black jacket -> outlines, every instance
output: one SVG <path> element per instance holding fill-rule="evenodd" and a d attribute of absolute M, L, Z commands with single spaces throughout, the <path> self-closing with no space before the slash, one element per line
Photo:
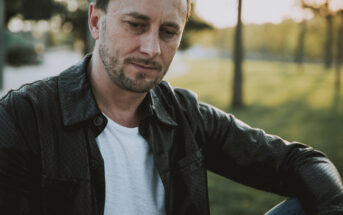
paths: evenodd
<path fill-rule="evenodd" d="M 139 126 L 140 133 L 152 147 L 156 166 L 160 174 L 166 192 L 166 209 L 168 215 L 197 214 L 209 214 L 209 208 L 207 182 L 207 169 L 225 177 L 256 188 L 287 196 L 297 196 L 309 214 L 343 214 L 343 190 L 340 177 L 332 164 L 323 154 L 302 144 L 288 142 L 276 136 L 268 135 L 261 130 L 252 128 L 235 118 L 209 105 L 198 102 L 195 94 L 189 91 L 170 87 L 167 82 L 162 82 L 159 86 L 151 90 L 142 104 L 145 114 Z M 103 160 L 94 139 L 102 132 L 107 122 L 100 111 L 93 97 L 86 70 L 90 55 L 78 64 L 68 69 L 58 76 L 23 86 L 18 90 L 9 92 L 0 102 L 0 214 L 5 215 L 102 215 L 104 208 L 105 189 Z"/>

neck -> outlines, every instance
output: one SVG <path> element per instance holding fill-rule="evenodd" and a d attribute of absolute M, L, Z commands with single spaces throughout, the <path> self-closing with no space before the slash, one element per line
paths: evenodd
<path fill-rule="evenodd" d="M 141 112 L 139 108 L 147 93 L 135 93 L 121 88 L 116 85 L 111 81 L 106 72 L 103 64 L 99 56 L 95 50 L 88 66 L 88 71 L 90 75 L 90 80 L 93 93 L 96 101 L 101 111 L 111 119 L 117 123 L 123 126 L 128 127 L 138 127 L 141 117 Z"/>

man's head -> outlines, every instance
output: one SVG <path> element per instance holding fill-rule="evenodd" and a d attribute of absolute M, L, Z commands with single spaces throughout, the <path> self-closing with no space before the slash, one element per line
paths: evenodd
<path fill-rule="evenodd" d="M 101 9 L 106 12 L 107 11 L 107 7 L 110 0 L 94 0 L 96 7 Z M 191 8 L 192 0 L 186 0 L 187 2 L 187 19 L 188 19 L 191 13 Z"/>
<path fill-rule="evenodd" d="M 190 1 L 184 0 L 96 0 L 96 5 L 91 3 L 89 13 L 89 24 L 92 36 L 96 41 L 94 52 L 94 56 L 98 56 L 101 60 L 103 69 L 112 83 L 121 88 L 132 92 L 143 93 L 148 91 L 160 83 L 168 69 L 173 58 L 179 46 L 188 15 Z"/>

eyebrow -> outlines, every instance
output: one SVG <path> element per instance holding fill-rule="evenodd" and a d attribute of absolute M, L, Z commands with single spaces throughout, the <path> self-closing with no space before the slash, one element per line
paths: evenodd
<path fill-rule="evenodd" d="M 124 14 L 124 16 L 129 16 L 133 18 L 142 20 L 146 21 L 150 21 L 150 17 L 147 16 L 136 12 L 132 12 Z M 180 26 L 177 24 L 173 22 L 166 22 L 162 24 L 164 25 L 162 26 L 174 27 L 172 28 L 180 29 Z"/>
<path fill-rule="evenodd" d="M 172 28 L 180 29 L 180 26 L 177 24 L 173 22 L 165 22 L 164 24 L 163 22 L 163 26 L 174 27 Z"/>
<path fill-rule="evenodd" d="M 147 16 L 136 12 L 132 12 L 130 13 L 124 14 L 124 16 L 129 16 L 134 18 L 139 19 L 146 21 L 148 21 L 151 19 Z"/>

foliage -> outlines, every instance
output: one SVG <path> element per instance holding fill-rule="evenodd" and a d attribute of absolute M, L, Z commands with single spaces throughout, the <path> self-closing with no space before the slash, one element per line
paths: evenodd
<path fill-rule="evenodd" d="M 255 58 L 256 55 L 265 59 L 274 59 L 293 60 L 297 44 L 297 36 L 300 29 L 299 24 L 291 20 L 284 20 L 282 23 L 278 24 L 267 23 L 262 25 L 252 24 L 245 25 L 243 30 L 244 34 L 244 42 L 245 56 L 249 58 Z M 307 22 L 307 32 L 305 44 L 305 59 L 319 61 L 322 57 L 322 50 L 325 37 L 325 33 L 323 30 L 325 27 L 325 21 L 319 17 L 315 17 Z M 212 31 L 205 31 L 198 33 L 190 34 L 191 39 L 194 44 L 201 44 L 207 47 L 215 47 L 221 50 L 225 50 L 230 53 L 233 49 L 233 44 L 234 28 L 228 28 L 224 29 L 216 29 Z"/>
<path fill-rule="evenodd" d="M 245 31 L 246 36 L 245 41 L 246 46 L 248 51 L 271 54 L 276 55 L 280 55 L 284 56 L 289 54 L 293 52 L 296 36 L 296 32 L 295 30 L 297 26 L 292 22 L 288 20 L 282 23 L 282 28 L 277 25 L 269 23 L 262 25 L 250 25 L 246 26 Z"/>
<path fill-rule="evenodd" d="M 56 12 L 60 11 L 61 9 L 61 5 L 57 3 L 53 0 L 5 0 L 6 8 L 6 13 L 5 23 L 8 23 L 11 18 L 16 15 L 19 14 L 23 15 L 24 19 L 33 20 L 39 20 L 48 19 Z"/>
<path fill-rule="evenodd" d="M 187 23 L 183 36 L 180 46 L 180 50 L 184 50 L 188 48 L 192 45 L 191 34 L 192 33 L 210 29 L 213 29 L 213 27 L 198 16 L 196 14 L 194 11 L 194 7 L 192 7 L 192 10 L 191 15 Z"/>
<path fill-rule="evenodd" d="M 6 10 L 5 15 L 6 15 L 5 19 L 5 23 L 8 23 L 9 19 L 16 15 L 21 7 L 22 1 L 23 0 L 5 0 L 5 4 Z"/>
<path fill-rule="evenodd" d="M 276 134 L 290 141 L 296 140 L 312 146 L 326 153 L 337 166 L 339 171 L 343 174 L 343 149 L 341 145 L 343 141 L 343 91 L 334 91 L 334 70 L 325 72 L 321 65 L 316 63 L 305 63 L 301 72 L 294 63 L 286 63 L 263 61 L 246 61 L 244 65 L 245 71 L 245 100 L 247 107 L 240 110 L 229 109 L 227 105 L 231 99 L 231 93 L 232 85 L 227 85 L 232 82 L 232 70 L 233 66 L 231 60 L 206 60 L 187 60 L 190 72 L 182 76 L 169 80 L 173 86 L 185 87 L 198 93 L 199 99 L 232 113 L 238 118 L 254 127 L 263 128 L 267 133 Z M 208 179 L 211 210 L 211 214 L 218 215 L 224 214 L 247 215 L 262 214 L 285 198 L 243 186 L 213 174 L 209 173 Z"/>

